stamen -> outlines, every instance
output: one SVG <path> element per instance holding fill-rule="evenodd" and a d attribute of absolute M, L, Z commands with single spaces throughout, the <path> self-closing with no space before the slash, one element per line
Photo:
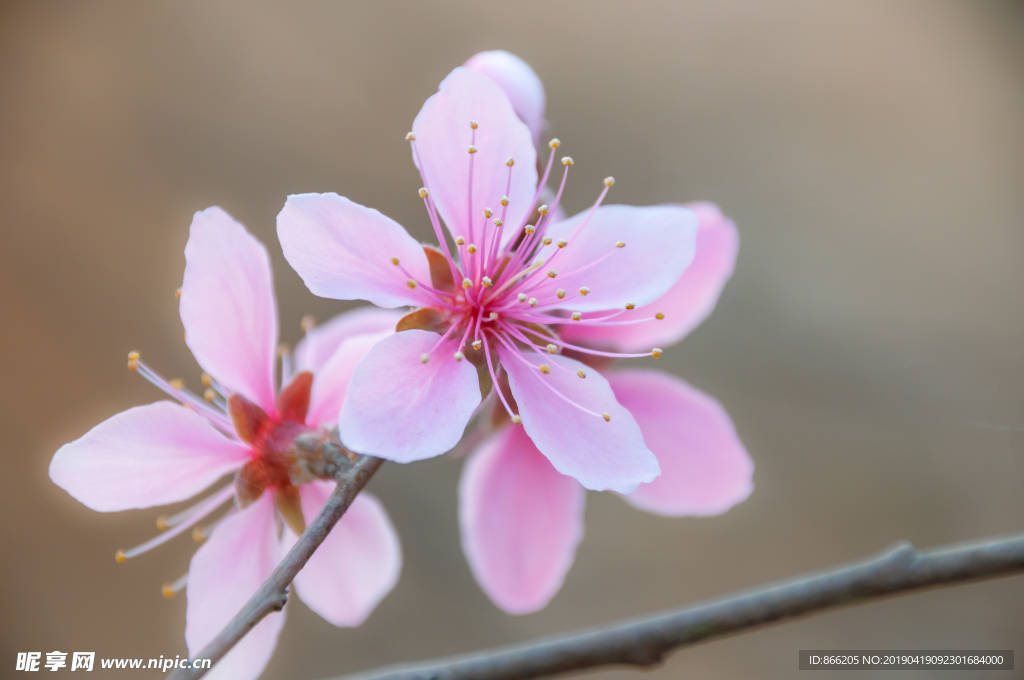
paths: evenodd
<path fill-rule="evenodd" d="M 604 181 L 605 186 L 610 188 L 610 187 L 614 185 L 615 181 L 614 177 L 608 176 L 610 177 L 605 178 Z"/>
<path fill-rule="evenodd" d="M 417 283 L 414 279 L 411 279 L 407 280 L 407 285 L 410 289 L 414 289 L 417 287 Z"/>
<path fill-rule="evenodd" d="M 548 144 L 551 149 L 555 149 L 559 147 L 561 143 L 559 139 L 557 138 L 553 138 Z"/>
<path fill-rule="evenodd" d="M 500 198 L 500 202 L 502 206 L 507 207 L 509 204 L 509 199 L 507 196 L 503 196 Z M 511 164 L 509 164 L 509 167 L 511 167 Z"/>
<path fill-rule="evenodd" d="M 173 582 L 162 586 L 162 593 L 165 598 L 171 598 L 176 593 L 182 590 L 187 585 L 188 573 L 185 574 Z"/>
<path fill-rule="evenodd" d="M 565 239 L 559 239 L 557 243 L 558 247 L 560 248 L 564 248 L 568 243 L 569 242 Z"/>
<path fill-rule="evenodd" d="M 127 365 L 129 369 L 135 371 L 138 367 L 139 353 L 135 351 L 131 351 L 128 355 L 128 361 Z"/>
<path fill-rule="evenodd" d="M 582 313 L 577 311 L 572 313 L 571 318 L 575 321 L 580 321 L 582 318 Z"/>
<path fill-rule="evenodd" d="M 542 239 L 542 244 L 546 246 L 551 244 L 553 242 L 552 241 L 551 237 L 546 237 Z"/>
<path fill-rule="evenodd" d="M 492 286 L 493 285 L 492 280 L 488 277 L 486 276 L 481 279 L 481 285 L 486 288 L 488 288 Z"/>
<path fill-rule="evenodd" d="M 394 265 L 397 266 L 400 264 L 400 260 L 397 258 L 394 257 L 390 258 L 390 262 Z"/>
<path fill-rule="evenodd" d="M 636 307 L 635 303 L 631 302 L 627 302 L 625 306 L 626 311 L 627 310 L 632 310 Z"/>
<path fill-rule="evenodd" d="M 551 343 L 549 343 L 546 347 L 547 350 L 549 354 L 554 354 L 556 353 L 558 348 L 555 344 Z"/>
<path fill-rule="evenodd" d="M 207 388 L 204 392 L 204 399 L 209 403 L 213 403 L 216 399 L 218 395 L 215 390 L 211 388 Z"/>
<path fill-rule="evenodd" d="M 566 291 L 563 289 L 559 288 L 556 292 L 556 296 L 560 299 L 564 299 L 566 295 Z"/>
<path fill-rule="evenodd" d="M 305 333 L 307 333 L 315 327 L 315 318 L 311 315 L 306 315 L 302 317 L 300 324 L 301 330 Z"/>
<path fill-rule="evenodd" d="M 550 372 L 550 366 L 547 364 L 540 364 L 539 369 L 542 374 L 549 374 Z"/>
<path fill-rule="evenodd" d="M 506 165 L 511 168 L 514 164 L 515 162 L 513 158 L 509 157 L 505 162 Z"/>
<path fill-rule="evenodd" d="M 581 379 L 585 379 L 586 378 L 586 374 L 582 369 L 578 369 L 580 370 L 577 370 L 577 374 Z"/>
<path fill-rule="evenodd" d="M 527 295 L 523 293 L 519 293 L 517 296 L 517 300 L 521 303 L 526 301 L 528 297 Z"/>
<path fill-rule="evenodd" d="M 546 216 L 549 212 L 549 208 L 545 203 L 538 208 L 538 213 L 542 216 Z"/>
<path fill-rule="evenodd" d="M 429 356 L 427 353 L 423 353 L 422 355 L 421 353 L 420 359 L 421 363 L 427 363 L 429 360 Z"/>
<path fill-rule="evenodd" d="M 480 340 L 476 340 L 471 343 L 471 345 L 474 350 L 480 350 L 482 346 L 482 341 Z"/>
<path fill-rule="evenodd" d="M 581 296 L 585 296 L 589 294 L 591 291 L 589 288 L 584 286 L 580 288 L 579 292 Z"/>
<path fill-rule="evenodd" d="M 663 350 L 659 348 L 653 348 L 651 354 L 652 358 L 659 358 L 663 355 Z"/>
<path fill-rule="evenodd" d="M 453 356 L 456 361 L 461 361 L 465 358 L 463 353 L 460 351 L 456 351 Z"/>
<path fill-rule="evenodd" d="M 455 238 L 455 244 L 461 246 L 465 244 L 466 240 L 463 236 L 459 236 Z"/>
<path fill-rule="evenodd" d="M 659 312 L 655 314 L 655 319 L 659 320 L 663 320 L 665 317 L 664 313 Z"/>
<path fill-rule="evenodd" d="M 474 254 L 477 252 L 477 248 L 475 244 L 472 244 L 468 245 L 467 249 L 470 254 Z"/>
<path fill-rule="evenodd" d="M 233 483 L 220 490 L 179 515 L 189 512 L 189 516 L 173 528 L 158 535 L 152 539 L 140 545 L 125 551 L 118 550 L 114 558 L 119 562 L 123 562 L 146 552 L 168 541 L 188 529 L 215 510 L 233 495 L 234 491 Z M 168 520 L 177 518 L 178 514 Z"/>
<path fill-rule="evenodd" d="M 500 218 L 496 218 L 492 220 L 494 224 L 497 228 L 499 228 L 503 226 L 503 222 Z"/>
<path fill-rule="evenodd" d="M 430 193 L 428 189 L 424 187 L 423 187 L 418 190 L 419 197 L 421 198 L 425 198 L 430 195 Z"/>
<path fill-rule="evenodd" d="M 416 137 L 416 135 L 412 132 L 410 132 L 406 134 L 405 139 L 408 141 L 415 141 Z"/>
<path fill-rule="evenodd" d="M 474 120 L 471 120 L 470 123 L 471 129 L 476 130 L 478 127 L 478 122 Z"/>
<path fill-rule="evenodd" d="M 176 289 L 175 294 L 176 299 L 179 299 L 180 301 L 181 295 L 181 289 L 180 287 Z"/>
<path fill-rule="evenodd" d="M 626 245 L 624 241 L 619 241 L 615 243 L 615 247 L 618 248 L 622 248 Z"/>
<path fill-rule="evenodd" d="M 538 303 L 538 299 L 532 296 L 529 300 L 529 305 L 532 307 L 536 307 Z"/>
<path fill-rule="evenodd" d="M 468 289 L 472 287 L 472 281 L 468 278 L 464 278 L 462 284 L 464 289 Z"/>
<path fill-rule="evenodd" d="M 611 418 L 610 414 L 607 412 L 605 412 L 601 414 L 603 418 L 606 422 L 610 422 Z"/>
<path fill-rule="evenodd" d="M 468 153 L 470 154 L 474 154 L 478 152 L 478 148 L 476 146 L 470 145 L 468 148 Z"/>
<path fill-rule="evenodd" d="M 547 276 L 550 278 L 554 279 L 558 276 L 558 272 L 556 270 L 552 269 L 547 272 Z"/>
<path fill-rule="evenodd" d="M 572 158 L 567 156 L 562 158 L 561 161 L 563 165 L 568 167 L 569 166 L 573 165 L 574 163 Z"/>
<path fill-rule="evenodd" d="M 484 217 L 488 219 L 490 219 L 493 215 L 493 211 L 489 208 L 485 207 L 483 213 Z"/>
<path fill-rule="evenodd" d="M 511 417 L 511 422 L 516 425 L 521 424 L 521 417 L 517 414 L 513 414 Z"/>

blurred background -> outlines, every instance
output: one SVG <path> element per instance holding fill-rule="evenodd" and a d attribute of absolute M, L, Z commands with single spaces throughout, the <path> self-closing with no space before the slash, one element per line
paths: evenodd
<path fill-rule="evenodd" d="M 151 365 L 198 388 L 199 369 L 184 344 L 176 301 L 191 215 L 212 204 L 223 206 L 268 245 L 274 262 L 284 342 L 298 341 L 304 313 L 325 321 L 347 305 L 313 297 L 281 257 L 274 220 L 288 193 L 331 190 L 382 210 L 425 240 L 430 236 L 404 134 L 422 103 L 450 70 L 481 49 L 507 49 L 527 59 L 547 85 L 549 128 L 576 162 L 565 202 L 571 213 L 591 203 L 605 175 L 615 175 L 614 202 L 644 204 L 701 199 L 719 203 L 743 235 L 738 268 L 715 313 L 660 364 L 716 397 L 727 407 L 757 466 L 753 497 L 720 518 L 666 519 L 638 512 L 611 494 L 589 494 L 585 538 L 562 591 L 542 613 L 512 618 L 492 606 L 473 581 L 459 548 L 455 493 L 461 462 L 449 459 L 383 467 L 371 485 L 393 515 L 406 560 L 400 584 L 361 629 L 336 629 L 293 600 L 279 647 L 264 677 L 312 680 L 380 665 L 468 651 L 672 607 L 873 553 L 902 538 L 924 547 L 1024 528 L 1024 5 L 1015 2 L 809 1 L 797 2 L 375 2 L 4 2 L 0 7 L 0 425 L 1 437 L 0 664 L 10 670 L 17 651 L 94 650 L 99 657 L 184 656 L 184 597 L 165 600 L 159 586 L 185 572 L 194 547 L 187 536 L 123 565 L 112 555 L 152 537 L 157 510 L 107 514 L 90 512 L 48 481 L 52 452 L 112 414 L 162 396 L 124 366 L 127 351 L 139 350 Z M 1012 648 L 1024 639 L 1024 580 L 1017 578 L 923 594 L 828 614 L 682 651 L 652 675 L 659 678 L 796 678 L 798 648 Z M 635 677 L 612 670 L 601 678 Z"/>

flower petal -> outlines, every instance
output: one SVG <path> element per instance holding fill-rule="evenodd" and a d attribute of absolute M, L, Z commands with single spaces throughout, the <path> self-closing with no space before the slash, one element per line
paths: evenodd
<path fill-rule="evenodd" d="M 650 305 L 623 313 L 617 320 L 650 318 L 659 310 L 667 316 L 664 320 L 650 320 L 643 323 L 615 326 L 591 326 L 573 325 L 565 326 L 563 336 L 569 342 L 583 341 L 592 345 L 627 352 L 645 351 L 655 347 L 667 347 L 680 341 L 712 312 L 725 285 L 733 273 L 739 247 L 739 234 L 733 222 L 721 213 L 718 207 L 709 203 L 693 203 L 688 205 L 698 217 L 699 223 L 696 239 L 696 250 L 692 263 L 668 292 Z"/>
<path fill-rule="evenodd" d="M 510 425 L 494 437 L 465 463 L 459 487 L 459 514 L 463 549 L 476 580 L 495 604 L 510 614 L 524 614 L 542 609 L 558 591 L 574 559 L 575 550 L 583 536 L 584 489 L 572 478 L 559 473 L 538 450 L 522 428 Z"/>
<path fill-rule="evenodd" d="M 200 492 L 222 476 L 240 467 L 252 457 L 249 446 L 226 438 L 198 414 L 171 402 L 158 402 L 129 409 L 99 424 L 79 439 L 60 448 L 51 461 L 49 473 L 52 480 L 86 506 L 96 511 L 115 511 L 156 506 L 184 500 Z"/>
<path fill-rule="evenodd" d="M 413 130 L 416 136 L 414 158 L 428 186 L 439 213 L 453 236 L 463 236 L 470 242 L 482 246 L 483 224 L 489 236 L 495 227 L 481 215 L 485 207 L 491 208 L 497 217 L 501 215 L 500 197 L 507 195 L 510 201 L 502 230 L 502 243 L 514 236 L 517 228 L 532 211 L 531 202 L 537 186 L 536 154 L 530 131 L 517 116 L 508 97 L 493 79 L 462 67 L 455 69 L 441 84 L 438 92 L 427 100 L 414 121 Z M 472 143 L 479 150 L 472 155 L 473 167 L 471 202 L 469 187 L 470 154 L 468 150 Z M 514 159 L 509 186 L 510 169 L 505 163 L 509 157 Z M 479 125 L 474 134 L 469 121 L 476 121 Z"/>
<path fill-rule="evenodd" d="M 481 399 L 477 370 L 468 360 L 456 361 L 453 357 L 460 340 L 448 338 L 431 354 L 428 363 L 421 362 L 421 356 L 432 351 L 441 339 L 439 334 L 421 330 L 410 330 L 394 334 L 376 344 L 354 371 L 339 418 L 339 430 L 343 444 L 354 451 L 404 463 L 440 455 L 458 443 L 470 418 Z"/>
<path fill-rule="evenodd" d="M 393 330 L 387 332 L 357 335 L 348 338 L 339 346 L 334 354 L 314 375 L 310 405 L 306 423 L 314 427 L 327 426 L 333 427 L 337 422 L 339 413 L 347 395 L 348 386 L 355 368 L 371 349 L 380 341 L 393 334 Z"/>
<path fill-rule="evenodd" d="M 394 330 L 399 320 L 404 316 L 403 312 L 367 306 L 351 310 L 338 315 L 323 324 L 314 327 L 307 331 L 305 337 L 297 343 L 293 353 L 296 371 L 309 370 L 315 373 L 332 357 L 341 343 L 351 337 L 368 333 L 373 334 Z"/>
<path fill-rule="evenodd" d="M 186 332 L 185 341 L 200 365 L 229 391 L 239 393 L 273 414 L 275 393 L 274 374 L 278 335 L 277 313 L 270 262 L 266 249 L 239 223 L 217 206 L 195 214 L 185 250 L 186 262 L 180 302 L 180 315 Z"/>
<path fill-rule="evenodd" d="M 534 144 L 538 145 L 545 126 L 544 116 L 545 110 L 545 94 L 541 80 L 527 63 L 517 56 L 502 50 L 479 52 L 465 63 L 464 67 L 489 77 L 496 82 L 507 95 L 517 115 L 529 128 L 533 136 Z"/>
<path fill-rule="evenodd" d="M 629 503 L 641 509 L 666 516 L 717 515 L 745 500 L 753 490 L 752 477 L 754 466 L 737 434 L 728 414 L 716 400 L 675 377 L 659 372 L 643 370 L 624 370 L 609 374 L 609 381 L 620 403 L 631 411 L 639 424 L 646 442 L 657 457 L 663 474 L 624 498 Z"/>
<path fill-rule="evenodd" d="M 651 482 L 659 473 L 658 461 L 645 444 L 639 427 L 628 411 L 618 403 L 607 381 L 600 373 L 577 361 L 560 355 L 540 356 L 526 352 L 518 358 L 502 346 L 499 350 L 501 363 L 508 375 L 511 391 L 518 405 L 523 427 L 536 446 L 561 473 L 574 477 L 586 488 L 594 490 L 612 490 L 630 494 L 641 482 Z M 542 364 L 549 364 L 550 372 L 544 375 L 538 368 Z M 599 415 L 592 415 L 569 403 L 567 399 Z M 576 373 L 583 370 L 587 377 L 581 380 Z M 604 412 L 611 418 L 607 423 L 601 416 Z"/>
<path fill-rule="evenodd" d="M 343 300 L 365 300 L 381 307 L 417 306 L 432 303 L 433 298 L 420 288 L 410 289 L 403 268 L 422 284 L 430 284 L 429 264 L 421 246 L 397 223 L 373 209 L 364 207 L 334 193 L 290 195 L 277 219 L 277 231 L 285 257 L 314 295 Z M 401 268 L 392 264 L 392 257 L 399 260 Z"/>
<path fill-rule="evenodd" d="M 564 306 L 576 311 L 623 309 L 627 302 L 642 305 L 655 301 L 673 286 L 693 259 L 697 221 L 694 211 L 678 206 L 658 206 L 640 207 L 610 205 L 599 207 L 578 234 L 574 235 L 587 216 L 588 210 L 553 226 L 545 233 L 554 240 L 565 239 L 570 243 L 562 249 L 553 244 L 542 249 L 539 256 L 551 264 L 543 266 L 560 272 L 556 279 L 546 279 L 544 297 L 553 297 L 555 289 L 562 288 L 573 294 L 584 286 L 592 291 L 585 297 L 577 296 Z M 616 242 L 625 242 L 625 247 L 617 248 Z"/>
<path fill-rule="evenodd" d="M 217 526 L 209 540 L 200 547 L 191 560 L 187 586 L 186 639 L 190 655 L 194 657 L 209 643 L 238 612 L 270 574 L 284 555 L 275 530 L 273 494 L 266 493 L 249 507 L 227 518 Z M 253 680 L 260 675 L 272 654 L 285 619 L 284 611 L 269 614 L 249 632 L 203 677 L 228 680 Z"/>
<path fill-rule="evenodd" d="M 333 625 L 351 627 L 361 625 L 377 605 L 394 587 L 401 571 L 402 557 L 398 538 L 387 514 L 379 500 L 364 490 L 355 499 L 341 519 L 295 579 L 296 591 L 307 606 Z M 333 482 L 315 481 L 300 487 L 303 511 L 308 527 L 336 486 Z M 289 530 L 287 534 L 290 544 L 298 539 Z"/>

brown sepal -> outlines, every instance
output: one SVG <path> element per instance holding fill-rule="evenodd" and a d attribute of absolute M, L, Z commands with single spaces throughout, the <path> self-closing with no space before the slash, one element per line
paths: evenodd
<path fill-rule="evenodd" d="M 298 488 L 290 484 L 276 488 L 274 499 L 276 508 L 287 525 L 296 535 L 301 535 L 306 527 L 301 505 L 301 500 Z"/>
<path fill-rule="evenodd" d="M 237 434 L 245 443 L 255 444 L 261 434 L 270 423 L 269 417 L 261 407 L 236 393 L 228 399 L 228 410 Z"/>
<path fill-rule="evenodd" d="M 267 482 L 263 466 L 257 461 L 251 461 L 243 466 L 235 476 L 234 484 L 235 498 L 240 508 L 245 508 L 260 497 L 265 490 Z"/>
<path fill-rule="evenodd" d="M 423 249 L 428 261 L 431 278 L 431 284 L 435 289 L 443 291 L 450 291 L 454 290 L 455 286 L 451 267 L 446 257 L 437 249 L 428 245 L 424 245 Z"/>
<path fill-rule="evenodd" d="M 418 329 L 425 330 L 441 334 L 448 330 L 450 323 L 439 310 L 431 307 L 424 307 L 408 314 L 398 321 L 396 328 L 396 332 Z"/>
<path fill-rule="evenodd" d="M 296 423 L 305 424 L 310 402 L 311 388 L 313 380 L 313 374 L 309 371 L 302 371 L 294 376 L 290 383 L 279 393 L 276 404 L 279 416 L 283 420 L 289 420 Z"/>

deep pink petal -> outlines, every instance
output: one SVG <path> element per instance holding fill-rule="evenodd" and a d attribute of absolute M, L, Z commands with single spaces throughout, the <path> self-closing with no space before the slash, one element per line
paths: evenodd
<path fill-rule="evenodd" d="M 270 262 L 266 249 L 239 223 L 217 206 L 195 214 L 185 250 L 186 264 L 180 299 L 180 314 L 185 330 L 185 340 L 199 364 L 223 386 L 232 392 L 237 392 L 274 414 L 274 373 L 278 334 L 277 313 Z"/>
<path fill-rule="evenodd" d="M 363 334 L 347 338 L 321 368 L 314 373 L 309 410 L 307 416 L 307 424 L 317 427 L 326 425 L 332 427 L 337 423 L 339 413 L 347 395 L 348 386 L 355 368 L 375 344 L 392 334 L 394 330 L 381 333 Z"/>
<path fill-rule="evenodd" d="M 531 203 L 537 184 L 536 155 L 530 131 L 516 114 L 507 96 L 493 79 L 462 67 L 456 69 L 441 83 L 439 91 L 427 100 L 414 121 L 413 131 L 416 135 L 414 159 L 425 178 L 440 215 L 453 236 L 462 236 L 482 246 L 483 210 L 488 206 L 500 217 L 500 198 L 506 194 L 510 200 L 502 234 L 503 241 L 511 238 L 519 225 L 532 209 Z M 469 179 L 470 155 L 467 151 L 472 143 L 478 150 L 473 159 L 472 202 L 470 206 Z M 509 169 L 505 162 L 510 157 L 514 159 L 509 189 Z M 474 143 L 470 120 L 479 123 Z M 494 227 L 488 222 L 488 235 Z M 468 224 L 472 219 L 472 235 Z"/>
<path fill-rule="evenodd" d="M 465 68 L 475 71 L 493 79 L 507 95 L 517 115 L 531 130 L 535 145 L 539 144 L 540 136 L 544 132 L 545 94 L 541 80 L 527 63 L 517 56 L 505 51 L 496 50 L 481 52 L 473 56 L 464 64 Z"/>
<path fill-rule="evenodd" d="M 373 209 L 364 207 L 334 193 L 290 195 L 277 219 L 277 230 L 285 257 L 314 295 L 343 300 L 365 300 L 385 308 L 431 304 L 433 299 L 420 288 L 409 289 L 407 276 L 390 260 L 397 257 L 401 266 L 420 283 L 430 284 L 428 262 L 421 246 L 397 223 Z"/>
<path fill-rule="evenodd" d="M 225 437 L 200 416 L 183 407 L 167 401 L 128 409 L 99 424 L 79 439 L 61 447 L 51 461 L 49 472 L 51 480 L 89 508 L 99 511 L 115 511 L 156 506 L 181 501 L 198 493 L 212 484 L 219 478 L 243 465 L 253 454 L 248 446 Z"/>
<path fill-rule="evenodd" d="M 592 345 L 627 352 L 645 351 L 655 347 L 667 347 L 678 342 L 703 321 L 712 312 L 725 285 L 733 273 L 739 247 L 739 234 L 733 222 L 721 213 L 718 207 L 709 203 L 693 203 L 686 206 L 693 210 L 699 219 L 694 259 L 691 264 L 667 293 L 651 304 L 623 314 L 619 319 L 651 318 L 658 310 L 666 315 L 666 319 L 621 326 L 565 326 L 564 338 L 570 342 L 585 342 Z"/>
<path fill-rule="evenodd" d="M 521 427 L 511 426 L 502 430 L 465 463 L 459 488 L 459 514 L 463 549 L 476 580 L 495 604 L 510 614 L 524 614 L 542 609 L 558 591 L 574 559 L 575 550 L 583 536 L 584 489 L 573 478 L 560 474 L 537 449 Z"/>
<path fill-rule="evenodd" d="M 348 387 L 348 394 L 339 417 L 339 429 L 342 442 L 351 450 L 403 463 L 436 456 L 450 450 L 461 438 L 467 424 L 481 398 L 477 370 L 468 360 L 456 361 L 453 357 L 460 340 L 449 338 L 431 354 L 428 363 L 421 362 L 421 356 L 433 350 L 442 336 L 428 331 L 410 330 L 397 333 L 377 343 L 356 368 Z"/>
<path fill-rule="evenodd" d="M 660 372 L 641 370 L 626 370 L 609 373 L 609 380 L 620 403 L 631 411 L 639 424 L 646 442 L 657 457 L 662 469 L 662 475 L 624 498 L 636 507 L 658 514 L 673 516 L 694 515 L 703 516 L 720 514 L 746 499 L 753 490 L 752 477 L 754 466 L 736 432 L 729 415 L 716 400 L 679 379 Z"/>
<path fill-rule="evenodd" d="M 374 334 L 389 331 L 394 331 L 398 321 L 404 316 L 404 312 L 374 307 L 361 307 L 338 315 L 323 324 L 315 326 L 306 333 L 305 337 L 296 344 L 293 355 L 296 371 L 310 370 L 315 373 L 331 358 L 340 344 L 350 337 L 370 333 Z"/>
<path fill-rule="evenodd" d="M 323 618 L 336 626 L 354 627 L 362 624 L 377 605 L 393 588 L 401 572 L 402 556 L 398 538 L 387 514 L 379 500 L 364 490 L 356 498 L 341 519 L 295 579 L 297 592 L 304 603 Z M 316 481 L 300 487 L 303 511 L 307 524 L 311 523 L 334 489 L 334 482 Z M 286 529 L 288 546 L 298 539 Z"/>
<path fill-rule="evenodd" d="M 542 249 L 539 256 L 547 262 L 543 269 L 553 269 L 560 274 L 554 279 L 544 279 L 552 297 L 556 288 L 562 288 L 575 297 L 566 301 L 566 308 L 579 311 L 622 309 L 628 303 L 644 305 L 654 301 L 667 292 L 678 280 L 693 259 L 697 226 L 697 216 L 689 209 L 677 206 L 661 206 L 639 207 L 611 205 L 599 207 L 574 238 L 577 229 L 587 216 L 587 211 L 552 226 L 547 233 L 553 240 L 566 239 L 570 243 L 560 251 L 555 244 Z M 588 287 L 591 292 L 585 297 L 577 296 L 580 287 Z M 625 246 L 617 249 L 616 242 L 624 242 Z"/>
<path fill-rule="evenodd" d="M 187 586 L 186 639 L 190 655 L 194 657 L 209 643 L 238 612 L 270 574 L 284 554 L 275 528 L 273 494 L 266 493 L 249 507 L 229 517 L 217 526 L 209 540 L 200 547 L 191 560 Z M 272 654 L 285 619 L 284 611 L 269 614 L 221 659 L 205 677 L 226 680 L 253 680 L 260 675 Z"/>
<path fill-rule="evenodd" d="M 639 427 L 630 412 L 618 403 L 607 381 L 599 372 L 572 359 L 559 355 L 539 356 L 531 352 L 522 354 L 529 367 L 503 347 L 499 351 L 502 365 L 508 374 L 512 393 L 517 403 L 523 426 L 535 445 L 561 473 L 576 478 L 584 487 L 594 490 L 612 490 L 630 494 L 640 483 L 652 481 L 659 473 L 658 461 L 645 444 Z M 555 394 L 545 383 L 573 402 L 598 415 L 586 413 Z M 542 364 L 550 365 L 550 373 L 542 374 L 538 367 Z M 577 377 L 577 370 L 585 371 L 586 378 Z M 600 416 L 608 413 L 611 419 L 607 422 Z"/>

